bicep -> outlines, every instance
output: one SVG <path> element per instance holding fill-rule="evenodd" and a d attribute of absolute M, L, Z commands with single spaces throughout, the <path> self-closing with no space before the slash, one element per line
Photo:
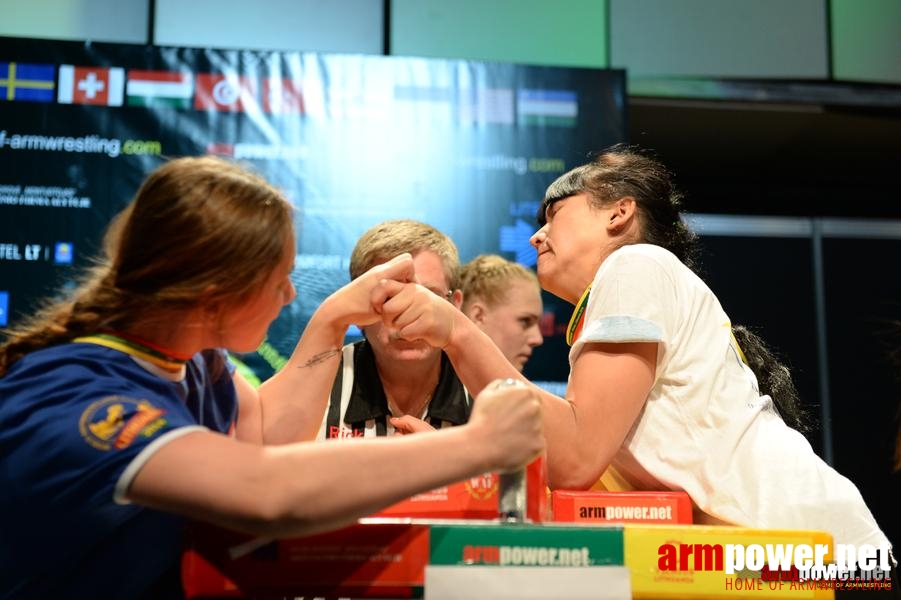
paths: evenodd
<path fill-rule="evenodd" d="M 257 390 L 237 371 L 232 375 L 238 399 L 238 414 L 235 431 L 236 436 L 239 440 L 257 444 L 263 444 L 262 421 L 262 405 Z"/>

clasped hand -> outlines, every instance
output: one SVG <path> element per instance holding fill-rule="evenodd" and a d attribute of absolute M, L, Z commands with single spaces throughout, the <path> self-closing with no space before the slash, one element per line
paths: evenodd
<path fill-rule="evenodd" d="M 397 337 L 410 341 L 421 340 L 433 346 L 442 348 L 448 344 L 452 333 L 455 314 L 459 312 L 455 306 L 418 283 L 411 254 L 404 253 L 384 263 L 375 266 L 337 291 L 331 299 L 337 304 L 341 324 L 345 326 L 354 324 L 362 328 L 380 321 L 397 332 Z"/>
<path fill-rule="evenodd" d="M 373 290 L 371 301 L 374 310 L 380 314 L 383 324 L 395 331 L 398 338 L 410 341 L 423 341 L 436 348 L 443 348 L 450 342 L 454 321 L 459 311 L 454 305 L 414 281 L 406 282 L 384 279 Z"/>

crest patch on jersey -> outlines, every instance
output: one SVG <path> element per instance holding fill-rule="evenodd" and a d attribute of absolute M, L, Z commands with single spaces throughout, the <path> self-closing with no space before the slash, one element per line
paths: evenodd
<path fill-rule="evenodd" d="M 87 443 L 99 450 L 122 449 L 128 447 L 139 435 L 150 437 L 167 422 L 162 417 L 166 411 L 154 406 L 148 401 L 119 396 L 110 396 L 94 402 L 83 412 L 79 420 L 79 431 Z"/>

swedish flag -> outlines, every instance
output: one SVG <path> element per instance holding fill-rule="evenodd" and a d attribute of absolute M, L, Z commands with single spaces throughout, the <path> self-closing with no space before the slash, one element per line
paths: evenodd
<path fill-rule="evenodd" d="M 8 62 L 0 62 L 0 100 L 15 101 L 50 102 L 54 101 L 55 73 L 55 67 L 51 64 L 35 64 Z"/>

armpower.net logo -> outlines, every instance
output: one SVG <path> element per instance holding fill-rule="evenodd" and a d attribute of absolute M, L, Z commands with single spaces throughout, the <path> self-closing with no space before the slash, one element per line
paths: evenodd
<path fill-rule="evenodd" d="M 825 559 L 829 554 L 829 545 L 785 544 L 662 544 L 658 550 L 658 570 L 665 572 L 706 571 L 722 571 L 725 575 L 725 591 L 742 590 L 853 589 L 892 590 L 894 583 L 891 579 L 892 558 L 888 544 L 858 546 L 839 544 L 835 546 L 835 560 L 827 564 Z"/>

